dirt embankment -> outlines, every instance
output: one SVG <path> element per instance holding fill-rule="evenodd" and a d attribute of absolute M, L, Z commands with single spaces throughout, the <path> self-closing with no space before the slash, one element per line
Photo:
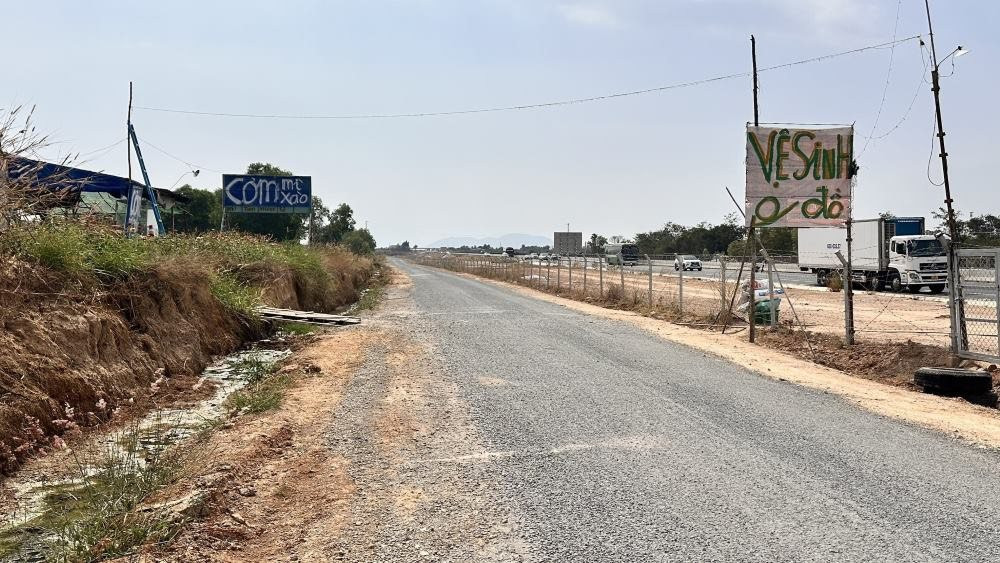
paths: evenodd
<path fill-rule="evenodd" d="M 225 354 L 264 334 L 266 326 L 225 305 L 213 288 L 218 279 L 218 270 L 193 258 L 173 258 L 121 278 L 81 280 L 16 258 L 0 258 L 0 387 L 0 473 L 9 472 L 34 453 L 62 445 L 62 436 L 77 434 L 80 428 L 111 420 L 121 412 L 136 412 L 152 407 L 150 388 L 186 387 L 217 355 Z M 323 258 L 323 276 L 275 262 L 259 262 L 234 270 L 233 276 L 261 293 L 261 301 L 272 306 L 331 311 L 355 301 L 375 269 L 371 260 L 348 264 L 352 260 L 347 252 L 334 252 Z M 170 394 L 159 393 L 159 401 L 169 400 Z"/>

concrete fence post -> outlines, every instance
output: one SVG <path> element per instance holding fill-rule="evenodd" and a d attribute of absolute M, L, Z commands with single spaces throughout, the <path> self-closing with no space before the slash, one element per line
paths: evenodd
<path fill-rule="evenodd" d="M 585 295 L 587 291 L 587 273 L 588 267 L 587 256 L 584 252 L 583 259 L 583 291 Z"/>
<path fill-rule="evenodd" d="M 551 260 L 547 260 L 549 261 L 546 261 L 546 289 L 550 289 L 550 284 L 551 264 Z"/>
<path fill-rule="evenodd" d="M 774 265 L 769 256 L 766 256 L 768 269 L 767 276 L 768 274 L 769 302 L 770 326 L 773 328 L 777 326 L 777 313 L 773 294 L 774 290 Z M 848 279 L 848 283 L 850 283 L 850 279 Z"/>
<path fill-rule="evenodd" d="M 573 259 L 570 256 L 568 264 L 568 288 L 570 293 L 572 293 L 573 286 L 572 288 Z"/>
<path fill-rule="evenodd" d="M 684 279 L 684 275 L 683 258 L 680 261 L 680 266 L 678 270 L 679 274 L 678 291 L 678 304 L 679 314 L 683 319 L 683 295 Z"/>
<path fill-rule="evenodd" d="M 603 299 L 603 281 L 604 261 L 603 257 L 598 256 L 599 272 L 599 297 Z"/>
<path fill-rule="evenodd" d="M 653 306 L 653 269 L 652 262 L 649 256 L 645 255 L 648 267 L 648 299 L 650 310 Z"/>
<path fill-rule="evenodd" d="M 625 291 L 624 265 L 623 256 L 620 252 L 618 258 L 620 274 L 620 279 L 622 292 L 622 296 L 624 297 Z"/>
<path fill-rule="evenodd" d="M 557 261 L 557 292 L 562 289 L 561 288 L 561 263 Z M 550 257 L 550 261 L 551 263 L 551 259 Z"/>

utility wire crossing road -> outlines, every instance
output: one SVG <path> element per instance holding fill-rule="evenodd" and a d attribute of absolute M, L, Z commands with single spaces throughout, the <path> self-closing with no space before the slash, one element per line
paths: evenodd
<path fill-rule="evenodd" d="M 513 508 L 517 531 L 538 561 L 995 561 L 1000 530 L 1000 457 L 996 452 L 972 447 L 941 434 L 864 412 L 833 395 L 762 377 L 724 361 L 654 336 L 631 324 L 583 314 L 492 284 L 396 260 L 393 264 L 413 277 L 414 322 L 436 343 L 447 377 L 454 381 L 490 454 L 476 461 L 499 485 L 499 497 Z"/>

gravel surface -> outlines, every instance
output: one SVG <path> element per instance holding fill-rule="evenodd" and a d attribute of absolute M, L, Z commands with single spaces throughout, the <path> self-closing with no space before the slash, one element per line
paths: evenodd
<path fill-rule="evenodd" d="M 446 544 L 438 556 L 454 560 L 633 561 L 997 561 L 996 539 L 1000 528 L 998 453 L 969 446 L 938 434 L 861 411 L 834 396 L 757 376 L 727 362 L 661 339 L 629 324 L 589 316 L 523 296 L 494 285 L 394 260 L 413 280 L 412 301 L 405 310 L 391 307 L 381 319 L 422 340 L 435 351 L 426 396 L 437 397 L 461 418 L 461 430 L 429 447 L 401 452 L 396 484 L 449 482 L 440 492 L 463 491 L 485 501 L 477 505 L 441 500 L 453 511 L 474 513 L 474 525 L 501 530 L 488 549 L 467 545 L 448 553 Z M 405 561 L 422 557 L 417 550 L 396 551 L 405 532 L 388 526 L 386 551 Z M 335 445 L 363 455 L 363 441 Z M 362 412 L 364 404 L 352 408 L 345 398 L 346 412 Z M 430 401 L 428 414 L 446 410 Z M 364 387 L 379 384 L 376 379 L 355 382 Z M 454 516 L 443 527 L 460 525 Z M 456 425 L 441 418 L 442 429 Z"/>

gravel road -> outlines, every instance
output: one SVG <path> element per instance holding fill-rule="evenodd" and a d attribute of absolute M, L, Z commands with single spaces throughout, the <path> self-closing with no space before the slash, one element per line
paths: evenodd
<path fill-rule="evenodd" d="M 393 263 L 413 280 L 408 315 L 397 319 L 432 343 L 444 382 L 455 389 L 484 454 L 449 457 L 437 450 L 433 459 L 410 459 L 410 464 L 447 467 L 489 484 L 491 501 L 511 524 L 519 559 L 561 561 L 996 561 L 1000 528 L 1000 457 L 996 452 L 967 446 L 946 436 L 864 412 L 832 395 L 761 377 L 719 359 L 660 339 L 630 324 L 581 314 L 498 286 L 397 260 Z"/>

